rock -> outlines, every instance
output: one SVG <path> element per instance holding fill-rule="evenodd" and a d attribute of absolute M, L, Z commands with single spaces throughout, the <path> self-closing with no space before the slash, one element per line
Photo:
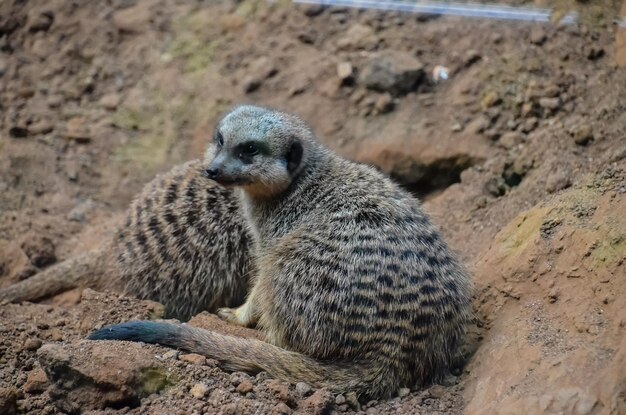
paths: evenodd
<path fill-rule="evenodd" d="M 343 405 L 346 401 L 346 399 L 344 395 L 340 394 L 335 397 L 335 404 L 338 405 Z"/>
<path fill-rule="evenodd" d="M 92 137 L 90 129 L 88 122 L 85 118 L 81 117 L 74 117 L 69 120 L 66 125 L 65 137 L 69 139 L 73 140 L 79 143 L 87 143 L 91 141 Z"/>
<path fill-rule="evenodd" d="M 289 390 L 288 386 L 281 382 L 277 380 L 271 380 L 267 385 L 268 388 L 276 398 L 288 404 L 289 405 L 293 405 L 296 401 Z"/>
<path fill-rule="evenodd" d="M 445 394 L 446 390 L 444 386 L 438 385 L 433 385 L 428 391 L 429 395 L 434 398 L 438 399 L 442 398 Z"/>
<path fill-rule="evenodd" d="M 313 389 L 311 386 L 304 382 L 298 382 L 295 387 L 296 392 L 302 397 L 306 397 L 310 395 L 313 391 Z"/>
<path fill-rule="evenodd" d="M 197 383 L 190 389 L 190 393 L 193 397 L 197 399 L 201 399 L 205 397 L 208 393 L 209 389 L 207 385 L 203 383 Z"/>
<path fill-rule="evenodd" d="M 25 340 L 25 341 L 22 348 L 27 351 L 35 351 L 39 349 L 42 345 L 43 344 L 41 340 L 36 338 L 29 338 Z"/>
<path fill-rule="evenodd" d="M 345 394 L 346 401 L 351 408 L 356 411 L 360 411 L 361 407 L 360 403 L 357 396 L 355 392 L 349 392 Z"/>
<path fill-rule="evenodd" d="M 335 399 L 332 393 L 324 389 L 319 389 L 315 393 L 305 400 L 301 402 L 301 406 L 305 413 L 315 414 L 320 415 L 328 413 L 331 409 Z"/>
<path fill-rule="evenodd" d="M 510 149 L 518 145 L 524 141 L 524 135 L 518 132 L 507 132 L 502 135 L 499 140 L 499 144 L 505 148 Z"/>
<path fill-rule="evenodd" d="M 279 402 L 272 410 L 272 415 L 288 415 L 292 413 L 294 411 L 288 406 L 283 402 Z"/>
<path fill-rule="evenodd" d="M 17 402 L 20 398 L 20 394 L 18 390 L 12 387 L 4 387 L 0 389 L 0 413 L 6 415 L 15 415 L 17 412 Z"/>
<path fill-rule="evenodd" d="M 192 353 L 188 354 L 183 354 L 179 356 L 179 360 L 187 362 L 193 364 L 201 366 L 206 364 L 206 357 L 198 354 Z"/>
<path fill-rule="evenodd" d="M 248 393 L 253 391 L 253 385 L 251 381 L 249 380 L 244 380 L 238 385 L 236 389 L 240 394 L 245 395 Z"/>
<path fill-rule="evenodd" d="M 398 395 L 401 399 L 402 398 L 410 394 L 410 389 L 408 388 L 400 388 L 398 391 Z"/>
<path fill-rule="evenodd" d="M 26 382 L 24 386 L 24 391 L 31 394 L 36 394 L 41 393 L 45 391 L 49 384 L 47 377 L 42 368 L 36 368 L 29 373 Z"/>
<path fill-rule="evenodd" d="M 557 97 L 553 98 L 545 97 L 544 97 L 539 99 L 539 105 L 543 108 L 545 109 L 556 110 L 561 107 L 561 102 L 559 98 Z"/>
<path fill-rule="evenodd" d="M 337 66 L 337 75 L 340 80 L 342 85 L 352 85 L 354 82 L 354 68 L 350 62 L 340 62 Z"/>
<path fill-rule="evenodd" d="M 550 174 L 547 178 L 545 188 L 547 192 L 552 193 L 566 188 L 571 186 L 571 182 L 567 174 L 562 171 L 557 171 Z"/>
<path fill-rule="evenodd" d="M 146 31 L 150 23 L 151 15 L 149 9 L 149 2 L 142 2 L 134 6 L 115 11 L 112 16 L 113 26 L 123 33 L 140 33 Z"/>
<path fill-rule="evenodd" d="M 547 36 L 545 30 L 539 25 L 535 25 L 531 30 L 531 32 L 529 38 L 530 42 L 536 45 L 541 45 L 547 40 Z"/>
<path fill-rule="evenodd" d="M 51 108 L 57 108 L 63 104 L 64 100 L 63 96 L 59 94 L 53 94 L 48 97 L 46 101 L 47 105 Z"/>
<path fill-rule="evenodd" d="M 100 101 L 99 102 L 101 106 L 110 111 L 116 110 L 121 101 L 121 98 L 119 94 L 115 93 L 110 93 L 101 97 Z"/>
<path fill-rule="evenodd" d="M 471 121 L 465 128 L 466 131 L 471 134 L 478 134 L 483 132 L 488 129 L 491 124 L 491 122 L 489 118 L 481 114 L 480 116 Z"/>
<path fill-rule="evenodd" d="M 535 130 L 538 125 L 538 119 L 535 117 L 530 117 L 526 119 L 525 119 L 521 127 L 521 131 L 525 133 L 529 133 L 534 130 Z"/>
<path fill-rule="evenodd" d="M 374 104 L 374 110 L 375 114 L 384 114 L 390 112 L 394 109 L 395 105 L 392 97 L 390 93 L 385 93 L 378 96 Z"/>
<path fill-rule="evenodd" d="M 338 49 L 343 50 L 355 50 L 362 49 L 371 50 L 375 48 L 379 41 L 377 36 L 372 28 L 368 26 L 357 23 L 350 27 L 338 41 L 337 44 Z"/>
<path fill-rule="evenodd" d="M 82 202 L 81 202 L 74 207 L 67 215 L 67 219 L 71 221 L 83 223 L 86 219 L 89 212 L 90 212 L 95 208 L 95 204 L 92 199 L 88 199 Z M 68 179 L 72 180 L 72 177 L 68 175 Z"/>
<path fill-rule="evenodd" d="M 172 383 L 168 373 L 151 353 L 147 353 L 144 346 L 137 344 L 116 344 L 112 342 L 92 342 L 84 341 L 77 344 L 47 344 L 41 347 L 37 353 L 40 364 L 52 384 L 48 392 L 55 406 L 62 412 L 79 413 L 112 407 L 119 408 L 126 406 L 134 407 L 139 405 L 141 398 L 160 391 Z"/>
<path fill-rule="evenodd" d="M 381 92 L 388 92 L 394 96 L 403 95 L 414 90 L 422 79 L 424 74 L 424 67 L 422 63 L 411 55 L 407 53 L 393 50 L 386 50 L 386 51 L 374 54 L 366 63 L 360 75 L 359 81 L 368 88 L 374 90 Z"/>
<path fill-rule="evenodd" d="M 481 100 L 481 107 L 484 109 L 490 108 L 500 104 L 502 101 L 498 94 L 494 91 L 488 91 Z"/>
<path fill-rule="evenodd" d="M 29 13 L 27 26 L 29 31 L 33 32 L 40 31 L 47 31 L 51 26 L 54 20 L 54 14 L 49 11 L 44 12 L 40 12 L 35 9 L 34 8 L 32 13 Z"/>
<path fill-rule="evenodd" d="M 40 120 L 40 121 L 35 123 L 28 126 L 28 132 L 32 135 L 45 134 L 49 133 L 54 130 L 53 129 L 53 125 L 48 122 L 44 120 Z"/>
<path fill-rule="evenodd" d="M 592 128 L 589 124 L 585 123 L 579 125 L 573 129 L 573 136 L 574 142 L 578 145 L 584 146 L 594 139 L 594 136 Z"/>
<path fill-rule="evenodd" d="M 371 407 L 366 410 L 366 415 L 378 415 L 379 412 L 377 408 L 375 408 Z"/>

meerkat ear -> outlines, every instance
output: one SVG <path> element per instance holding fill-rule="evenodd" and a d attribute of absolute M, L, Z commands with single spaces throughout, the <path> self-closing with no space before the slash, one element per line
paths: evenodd
<path fill-rule="evenodd" d="M 299 141 L 295 141 L 291 146 L 286 155 L 287 167 L 287 171 L 291 174 L 298 168 L 301 162 L 303 153 L 303 149 L 302 145 Z"/>

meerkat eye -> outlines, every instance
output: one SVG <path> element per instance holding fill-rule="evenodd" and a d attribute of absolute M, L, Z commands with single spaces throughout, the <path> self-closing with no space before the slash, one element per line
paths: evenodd
<path fill-rule="evenodd" d="M 217 131 L 214 139 L 217 144 L 218 147 L 222 147 L 224 143 L 224 139 L 222 133 L 219 131 Z"/>
<path fill-rule="evenodd" d="M 251 157 L 256 155 L 259 153 L 259 149 L 257 145 L 254 143 L 247 143 L 240 148 L 240 152 L 239 156 L 240 158 Z"/>

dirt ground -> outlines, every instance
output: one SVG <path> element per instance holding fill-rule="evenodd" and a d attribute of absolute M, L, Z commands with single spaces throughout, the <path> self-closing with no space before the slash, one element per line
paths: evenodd
<path fill-rule="evenodd" d="M 0 2 L 0 288 L 31 276 L 39 270 L 96 246 L 109 236 L 132 198 L 156 173 L 201 155 L 218 117 L 233 104 L 251 102 L 289 110 L 307 119 L 324 142 L 347 158 L 375 164 L 420 197 L 445 236 L 471 270 L 474 279 L 476 323 L 470 328 L 470 347 L 474 352 L 462 373 L 439 384 L 385 401 L 358 402 L 354 398 L 256 376 L 222 372 L 212 360 L 159 347 L 125 343 L 97 343 L 84 340 L 92 329 L 134 318 L 158 318 L 163 314 L 159 304 L 89 290 L 70 292 L 38 304 L 0 304 L 0 414 L 214 414 L 362 413 L 371 414 L 626 414 L 626 69 L 615 65 L 615 18 L 620 1 L 578 2 L 582 24 L 571 25 L 518 23 L 293 5 L 288 2 L 239 1 L 111 0 L 104 2 L 49 0 Z M 399 75 L 391 85 L 376 77 L 385 58 L 411 75 L 409 84 Z M 232 329 L 204 312 L 189 323 L 231 333 Z M 436 79 L 438 65 L 448 68 L 448 80 Z M 255 337 L 253 331 L 232 333 Z"/>

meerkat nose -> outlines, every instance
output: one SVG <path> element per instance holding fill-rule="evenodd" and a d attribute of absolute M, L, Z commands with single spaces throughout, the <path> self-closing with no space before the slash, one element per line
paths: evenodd
<path fill-rule="evenodd" d="M 220 171 L 218 168 L 212 168 L 210 167 L 205 170 L 205 172 L 206 176 L 210 179 L 214 179 L 219 175 Z"/>

